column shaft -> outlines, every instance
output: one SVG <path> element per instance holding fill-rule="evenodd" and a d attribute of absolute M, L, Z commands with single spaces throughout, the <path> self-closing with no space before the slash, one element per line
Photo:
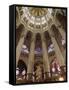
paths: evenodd
<path fill-rule="evenodd" d="M 65 42 L 66 44 L 66 35 L 63 29 L 62 28 L 58 28 L 57 26 L 59 33 L 60 31 L 60 34 L 63 40 L 64 38 Z M 60 43 L 62 51 L 62 54 L 65 60 L 66 57 L 66 53 L 65 55 L 66 50 L 63 48 L 62 43 Z"/>
<path fill-rule="evenodd" d="M 64 59 L 61 52 L 56 40 L 53 34 L 52 33 L 51 29 L 50 31 L 48 31 L 51 37 L 52 42 L 54 46 L 56 56 L 58 61 L 60 65 L 61 66 L 65 66 L 65 64 Z"/>
<path fill-rule="evenodd" d="M 24 39 L 26 35 L 27 31 L 23 32 L 22 33 L 20 39 L 16 48 L 16 68 L 18 63 L 18 62 L 20 55 L 23 43 L 24 43 Z"/>
<path fill-rule="evenodd" d="M 27 72 L 28 74 L 28 79 L 31 79 L 32 78 L 31 74 L 32 75 L 34 67 L 34 57 L 35 45 L 35 34 L 33 34 L 32 37 L 31 41 L 30 50 L 28 62 Z"/>
<path fill-rule="evenodd" d="M 41 36 L 42 41 L 42 45 L 43 57 L 43 61 L 44 69 L 45 77 L 49 77 L 50 73 L 50 68 L 48 56 L 48 52 L 46 51 L 48 51 L 46 46 L 46 42 L 43 34 Z"/>

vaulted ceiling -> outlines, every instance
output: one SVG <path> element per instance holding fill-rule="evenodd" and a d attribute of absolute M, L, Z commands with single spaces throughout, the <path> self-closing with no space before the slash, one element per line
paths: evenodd
<path fill-rule="evenodd" d="M 56 17 L 58 12 L 59 13 L 62 15 L 64 14 L 65 17 L 65 13 L 66 13 L 64 9 L 59 9 L 49 8 L 35 7 L 24 7 L 20 6 L 22 7 L 16 7 L 16 12 L 17 10 L 16 15 L 16 24 L 19 25 L 20 23 L 24 25 L 26 29 L 31 31 L 34 32 L 32 31 L 36 32 L 45 31 L 49 28 L 47 27 L 50 27 L 50 24 L 53 23 L 54 20 L 52 19 L 55 19 L 55 15 Z"/>

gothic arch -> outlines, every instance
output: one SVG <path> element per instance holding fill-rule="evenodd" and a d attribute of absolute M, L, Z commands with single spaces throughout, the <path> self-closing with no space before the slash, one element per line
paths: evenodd
<path fill-rule="evenodd" d="M 17 66 L 19 69 L 19 70 L 21 74 L 24 69 L 25 69 L 27 73 L 27 67 L 24 61 L 20 59 L 18 62 Z"/>

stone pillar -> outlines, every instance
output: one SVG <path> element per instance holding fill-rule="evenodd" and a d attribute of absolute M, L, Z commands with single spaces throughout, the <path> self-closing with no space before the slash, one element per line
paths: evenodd
<path fill-rule="evenodd" d="M 49 33 L 53 44 L 54 46 L 56 56 L 59 63 L 61 67 L 64 66 L 65 66 L 65 62 L 61 52 L 56 40 L 54 36 L 54 35 L 51 30 L 48 30 Z"/>
<path fill-rule="evenodd" d="M 63 40 L 64 39 L 66 44 L 66 34 L 64 30 L 62 27 L 60 27 L 59 22 L 58 23 L 56 23 L 56 19 L 53 18 L 53 23 L 58 30 Z M 61 47 L 62 53 L 64 58 L 66 58 L 66 54 L 65 54 L 66 50 L 63 49 L 62 44 L 61 43 L 59 43 Z M 63 51 L 64 50 L 64 51 Z"/>
<path fill-rule="evenodd" d="M 26 38 L 27 31 L 23 31 L 25 32 L 22 32 L 20 39 L 16 48 L 16 68 L 18 63 L 18 62 L 21 52 L 22 46 L 24 42 L 25 36 Z"/>
<path fill-rule="evenodd" d="M 66 34 L 62 27 L 58 28 L 60 27 L 57 27 L 60 34 L 63 40 L 64 38 L 65 42 L 66 44 Z M 62 51 L 62 56 L 63 54 L 64 59 L 66 59 L 66 49 L 63 48 L 62 43 L 60 43 Z"/>
<path fill-rule="evenodd" d="M 62 27 L 57 29 L 59 30 L 59 31 L 62 37 L 63 40 L 64 38 L 66 44 L 66 34 Z M 64 62 L 66 63 L 66 48 L 65 48 L 62 53 L 64 58 Z"/>
<path fill-rule="evenodd" d="M 50 76 L 50 68 L 48 55 L 48 51 L 46 45 L 46 41 L 43 34 L 41 34 L 42 46 L 43 58 L 44 71 L 44 79 L 48 79 Z"/>
<path fill-rule="evenodd" d="M 35 34 L 33 34 L 32 37 L 31 41 L 30 50 L 28 62 L 27 73 L 27 79 L 30 80 L 32 79 L 32 77 L 34 66 L 34 57 L 35 45 Z"/>

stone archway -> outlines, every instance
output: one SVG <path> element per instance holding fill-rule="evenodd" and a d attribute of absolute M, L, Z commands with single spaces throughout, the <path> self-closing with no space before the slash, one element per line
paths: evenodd
<path fill-rule="evenodd" d="M 25 69 L 27 73 L 27 67 L 24 61 L 20 59 L 18 62 L 17 68 L 18 66 L 19 70 L 20 75 L 24 69 Z"/>

